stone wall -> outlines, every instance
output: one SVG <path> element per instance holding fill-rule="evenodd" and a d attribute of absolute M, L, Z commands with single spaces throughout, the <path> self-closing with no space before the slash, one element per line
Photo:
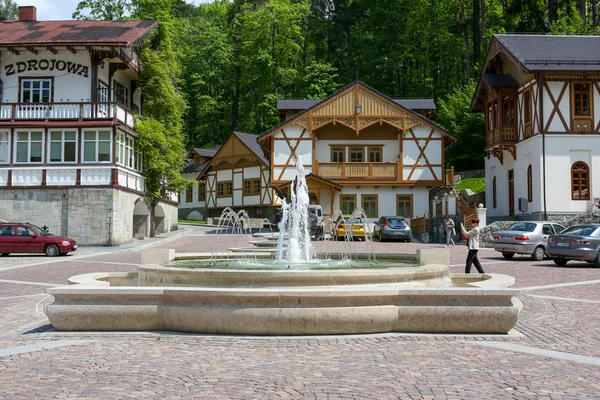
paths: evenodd
<path fill-rule="evenodd" d="M 88 245 L 95 246 L 117 245 L 133 241 L 133 211 L 137 201 L 143 200 L 139 194 L 108 188 L 91 188 L 87 189 L 71 188 L 34 189 L 20 188 L 7 188 L 0 191 L 0 218 L 8 221 L 21 222 L 29 222 L 36 225 L 48 227 L 48 231 L 56 235 L 68 236 L 84 246 Z M 165 216 L 159 233 L 177 230 L 177 207 L 173 204 L 161 202 Z"/>

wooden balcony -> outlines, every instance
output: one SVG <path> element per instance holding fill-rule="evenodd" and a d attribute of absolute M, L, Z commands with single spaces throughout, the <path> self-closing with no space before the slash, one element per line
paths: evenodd
<path fill-rule="evenodd" d="M 506 126 L 503 126 L 487 131 L 486 144 L 486 148 L 490 148 L 497 145 L 508 144 L 515 144 L 517 141 L 517 132 L 515 127 Z"/>
<path fill-rule="evenodd" d="M 319 162 L 318 167 L 318 175 L 324 178 L 333 179 L 375 178 L 376 179 L 388 179 L 392 180 L 397 178 L 397 163 L 386 163 L 382 162 L 364 163 L 349 162 L 345 163 L 337 163 Z"/>
<path fill-rule="evenodd" d="M 80 102 L 60 102 L 56 103 L 0 103 L 0 122 L 31 121 L 83 121 L 106 120 L 115 120 L 133 129 L 134 125 L 134 112 L 119 103 L 113 102 L 102 103 Z"/>

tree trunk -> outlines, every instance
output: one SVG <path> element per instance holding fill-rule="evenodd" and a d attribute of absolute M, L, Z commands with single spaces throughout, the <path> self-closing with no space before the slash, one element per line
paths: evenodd
<path fill-rule="evenodd" d="M 597 26 L 598 24 L 598 0 L 592 0 L 592 21 L 594 26 Z"/>
<path fill-rule="evenodd" d="M 586 26 L 587 24 L 587 11 L 586 13 L 587 0 L 579 0 L 579 6 L 578 6 L 581 17 L 583 20 L 583 25 Z"/>
<path fill-rule="evenodd" d="M 555 0 L 548 0 L 548 16 L 549 24 L 551 24 L 556 21 L 556 5 Z"/>
<path fill-rule="evenodd" d="M 151 238 L 156 237 L 156 226 L 155 209 L 158 204 L 159 200 L 157 199 L 151 199 L 150 202 L 150 236 Z"/>
<path fill-rule="evenodd" d="M 473 3 L 473 16 L 472 21 L 473 43 L 473 60 L 476 65 L 480 61 L 481 51 L 481 41 L 480 18 L 480 5 L 478 1 L 474 0 Z"/>
<path fill-rule="evenodd" d="M 346 24 L 344 28 L 345 30 L 346 41 L 348 49 L 348 57 L 351 70 L 351 74 L 354 80 L 358 80 L 358 76 L 354 59 L 352 43 L 350 28 L 350 26 Z"/>
<path fill-rule="evenodd" d="M 467 83 L 471 82 L 471 64 L 469 42 L 469 38 L 466 19 L 465 12 L 464 4 L 464 0 L 460 0 L 460 20 L 463 30 L 463 35 L 465 47 L 466 70 L 467 78 Z"/>
<path fill-rule="evenodd" d="M 485 0 L 481 0 L 481 5 L 480 9 L 481 13 L 481 45 L 484 46 L 483 51 L 484 55 L 486 50 L 485 44 L 486 42 L 486 36 L 487 14 L 487 10 Z"/>

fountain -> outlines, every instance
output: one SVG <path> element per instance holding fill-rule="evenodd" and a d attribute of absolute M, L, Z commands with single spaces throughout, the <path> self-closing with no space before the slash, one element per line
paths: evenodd
<path fill-rule="evenodd" d="M 282 218 L 280 224 L 276 254 L 260 252 L 228 252 L 224 254 L 177 254 L 172 250 L 147 250 L 142 253 L 142 263 L 134 273 L 95 273 L 76 276 L 69 279 L 71 286 L 46 289 L 56 300 L 46 308 L 48 317 L 57 330 L 112 331 L 172 331 L 222 334 L 279 335 L 356 334 L 390 332 L 506 333 L 514 327 L 518 316 L 517 290 L 507 288 L 515 282 L 513 277 L 497 274 L 450 274 L 448 249 L 422 249 L 413 254 L 375 254 L 372 241 L 365 235 L 367 251 L 360 253 L 352 250 L 348 236 L 337 252 L 330 248 L 327 253 L 317 254 L 310 241 L 307 216 L 308 194 L 302 162 L 297 160 L 298 175 L 289 204 L 282 200 Z M 243 235 L 248 214 L 226 209 L 218 226 Z M 364 211 L 357 208 L 350 219 L 350 225 L 357 218 L 365 218 Z"/>

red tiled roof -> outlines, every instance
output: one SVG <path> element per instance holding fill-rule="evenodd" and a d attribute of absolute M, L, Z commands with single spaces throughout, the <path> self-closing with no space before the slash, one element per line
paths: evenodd
<path fill-rule="evenodd" d="M 0 46 L 69 45 L 110 45 L 129 46 L 149 32 L 159 22 L 152 20 L 98 21 L 81 21 L 72 20 L 68 21 L 40 21 L 24 22 L 6 21 L 0 22 Z"/>

